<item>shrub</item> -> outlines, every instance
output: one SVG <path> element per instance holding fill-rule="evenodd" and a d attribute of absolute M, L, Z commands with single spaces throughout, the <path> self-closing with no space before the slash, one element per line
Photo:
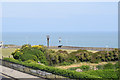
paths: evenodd
<path fill-rule="evenodd" d="M 23 45 L 20 49 L 14 50 L 16 51 L 12 53 L 12 54 L 14 58 L 15 59 L 24 61 L 29 60 L 39 61 L 44 64 L 47 65 L 48 65 L 48 64 L 52 66 L 55 65 L 70 65 L 72 63 L 81 62 L 85 62 L 98 63 L 102 61 L 118 61 L 118 53 L 119 53 L 117 49 L 116 49 L 112 51 L 99 51 L 93 54 L 93 53 L 86 50 L 80 50 L 82 49 L 69 53 L 68 55 L 68 52 L 63 50 L 59 50 L 56 52 L 52 50 L 48 50 L 45 46 L 41 45 L 36 45 L 32 46 L 28 44 L 25 44 L 27 45 Z"/>
<path fill-rule="evenodd" d="M 38 63 L 33 60 L 28 60 L 23 62 L 28 63 Z"/>
<path fill-rule="evenodd" d="M 38 60 L 36 56 L 34 55 L 29 54 L 25 54 L 20 56 L 20 60 L 24 61 L 31 60 L 36 61 L 37 63 Z"/>
<path fill-rule="evenodd" d="M 41 45 L 36 45 L 32 46 L 28 44 L 24 45 L 19 49 L 16 49 L 15 52 L 12 53 L 12 54 L 14 58 L 14 59 L 23 60 L 21 61 L 33 60 L 37 62 L 39 61 L 44 64 L 47 65 L 48 65 L 47 59 L 46 58 L 46 54 L 47 52 L 45 47 Z"/>
<path fill-rule="evenodd" d="M 114 69 L 114 65 L 112 63 L 108 63 L 104 65 L 103 69 Z"/>
<path fill-rule="evenodd" d="M 86 65 L 84 65 L 79 68 L 82 69 L 84 71 L 88 71 L 90 68 L 90 66 Z"/>
<path fill-rule="evenodd" d="M 76 67 L 72 67 L 67 70 L 71 70 L 82 69 L 82 71 L 88 71 L 90 68 L 90 66 L 86 65 L 82 65 L 84 66 Z"/>
<path fill-rule="evenodd" d="M 61 66 L 63 65 L 67 66 L 65 65 L 71 65 L 73 63 L 68 62 L 64 62 L 60 64 Z"/>
<path fill-rule="evenodd" d="M 67 70 L 75 70 L 81 67 L 72 67 Z"/>
<path fill-rule="evenodd" d="M 103 69 L 103 65 L 97 65 L 96 68 L 101 69 Z"/>
<path fill-rule="evenodd" d="M 97 65 L 96 67 L 99 69 L 119 69 L 120 64 L 119 66 L 118 62 L 114 63 L 116 64 L 109 63 L 102 65 Z"/>
<path fill-rule="evenodd" d="M 119 62 L 116 62 L 115 66 L 114 64 L 115 68 L 116 69 L 120 69 L 120 65 Z"/>

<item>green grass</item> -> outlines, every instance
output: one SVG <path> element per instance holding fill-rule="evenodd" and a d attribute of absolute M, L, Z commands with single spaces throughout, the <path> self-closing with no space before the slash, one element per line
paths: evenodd
<path fill-rule="evenodd" d="M 63 50 L 64 52 L 64 50 L 68 52 L 69 53 L 76 51 L 78 50 L 74 50 L 66 49 L 50 49 L 56 52 L 59 50 Z"/>
<path fill-rule="evenodd" d="M 10 54 L 16 50 L 14 49 L 18 49 L 16 48 L 3 48 L 2 51 L 2 56 L 7 57 L 12 55 Z M 1 53 L 0 52 L 0 54 L 1 54 Z"/>
<path fill-rule="evenodd" d="M 69 53 L 76 51 L 78 50 L 74 50 L 66 49 L 50 49 L 53 50 L 56 52 L 59 50 L 64 50 L 68 52 Z M 87 50 L 87 51 L 95 53 L 95 52 L 99 52 L 97 51 L 91 50 Z"/>
<path fill-rule="evenodd" d="M 84 72 L 82 73 L 84 73 L 97 76 L 102 77 L 104 79 L 109 78 L 107 79 L 115 78 L 117 79 L 118 77 L 118 70 L 112 69 L 105 69 L 103 70 L 92 70 Z M 115 79 L 113 79 L 113 80 L 114 80 Z"/>

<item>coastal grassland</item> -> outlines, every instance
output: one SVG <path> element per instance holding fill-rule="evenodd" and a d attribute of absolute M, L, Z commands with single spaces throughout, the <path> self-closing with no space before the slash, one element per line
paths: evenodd
<path fill-rule="evenodd" d="M 68 69 L 74 67 L 79 67 L 85 65 L 92 66 L 103 65 L 109 63 L 115 64 L 117 61 L 112 61 L 114 62 L 110 61 L 112 62 L 104 62 L 94 63 L 86 62 L 82 62 L 74 64 L 63 66 L 55 66 L 58 68 L 64 69 Z"/>
<path fill-rule="evenodd" d="M 19 49 L 11 51 L 10 54 L 12 53 L 13 57 L 14 58 L 4 58 L 4 60 L 17 63 L 18 64 L 23 64 L 21 65 L 27 66 L 34 69 L 38 69 L 44 71 L 46 71 L 52 73 L 56 75 L 58 75 L 71 78 L 88 78 L 105 78 L 111 76 L 111 75 L 106 76 L 107 73 L 113 73 L 114 71 L 115 70 L 107 70 L 105 74 L 99 76 L 99 74 L 96 74 L 97 73 L 103 74 L 105 72 L 100 70 L 98 71 L 88 72 L 87 74 L 82 72 L 75 72 L 77 71 L 81 69 L 84 71 L 91 70 L 106 69 L 110 68 L 111 69 L 111 67 L 115 69 L 118 69 L 118 64 L 116 68 L 112 67 L 115 66 L 116 62 L 118 61 L 118 49 L 116 49 L 112 51 L 99 51 L 94 53 L 90 51 L 86 50 L 82 50 L 70 51 L 72 50 L 67 51 L 62 49 L 55 49 L 53 50 L 49 49 L 48 51 L 48 48 L 42 45 L 36 45 L 32 46 L 28 44 L 24 45 Z M 116 74 L 114 73 L 116 77 L 110 77 L 113 78 L 117 78 Z M 78 68 L 76 69 L 75 67 L 80 67 L 80 69 Z M 94 74 L 90 74 L 93 73 L 95 73 Z M 73 69 L 68 69 L 71 68 Z M 41 64 L 43 65 L 40 65 Z"/>
<path fill-rule="evenodd" d="M 1 55 L 5 57 L 9 57 L 8 56 L 12 57 L 11 53 L 15 51 L 17 48 L 2 48 L 1 53 L 0 51 L 0 55 Z M 59 50 L 63 50 L 64 52 L 64 50 L 68 52 L 69 53 L 76 51 L 78 50 L 76 50 L 64 49 L 51 49 L 56 52 Z M 89 50 L 87 51 L 95 53 L 97 51 Z"/>
<path fill-rule="evenodd" d="M 93 53 L 95 53 L 99 51 L 90 50 L 86 50 Z"/>
<path fill-rule="evenodd" d="M 1 55 L 5 57 L 12 56 L 11 53 L 15 51 L 17 48 L 2 48 L 2 53 L 0 53 L 1 54 L 3 54 Z"/>
<path fill-rule="evenodd" d="M 78 50 L 65 49 L 50 49 L 56 52 L 60 50 L 64 51 L 68 51 L 66 52 L 70 53 Z"/>
<path fill-rule="evenodd" d="M 50 49 L 56 52 L 59 50 L 68 51 L 66 52 L 70 53 L 78 50 L 70 49 Z M 90 50 L 86 50 L 93 53 L 95 53 L 99 51 Z"/>

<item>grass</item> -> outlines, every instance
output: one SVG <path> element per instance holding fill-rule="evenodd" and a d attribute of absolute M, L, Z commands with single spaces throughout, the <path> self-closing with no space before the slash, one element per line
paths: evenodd
<path fill-rule="evenodd" d="M 74 52 L 72 51 L 76 51 L 78 50 L 74 50 L 64 49 L 50 49 L 53 50 L 56 52 L 59 50 L 63 50 L 64 52 L 64 50 L 68 52 L 69 53 Z"/>
<path fill-rule="evenodd" d="M 90 50 L 86 50 L 93 53 L 95 53 L 99 51 Z"/>
<path fill-rule="evenodd" d="M 62 69 L 68 69 L 74 67 L 79 67 L 83 65 L 94 66 L 106 64 L 109 62 L 101 62 L 97 64 L 95 63 L 85 62 L 81 62 L 79 63 L 73 64 L 66 66 L 55 66 Z M 115 64 L 117 61 L 113 62 L 111 62 L 109 63 Z"/>
<path fill-rule="evenodd" d="M 53 50 L 56 52 L 59 50 L 64 50 L 68 52 L 69 53 L 76 51 L 78 50 L 74 50 L 66 49 L 50 49 Z M 87 50 L 87 51 L 95 53 L 99 51 L 90 50 Z"/>
<path fill-rule="evenodd" d="M 15 51 L 15 49 L 18 49 L 16 48 L 3 48 L 2 51 L 2 53 L 0 53 L 2 56 L 6 57 L 10 56 L 11 58 L 11 53 Z"/>

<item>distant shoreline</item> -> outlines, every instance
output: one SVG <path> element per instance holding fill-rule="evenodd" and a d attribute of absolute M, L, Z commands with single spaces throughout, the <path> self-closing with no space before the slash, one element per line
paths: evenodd
<path fill-rule="evenodd" d="M 102 51 L 110 51 L 115 49 L 116 48 L 112 48 L 98 47 L 83 47 L 69 46 L 63 46 L 60 48 L 57 47 L 59 46 L 51 46 L 47 49 L 62 49 L 75 50 L 79 50 L 80 49 L 85 50 L 89 50 Z M 17 45 L 10 44 L 6 45 L 3 45 L 3 48 L 21 48 L 21 46 Z"/>

